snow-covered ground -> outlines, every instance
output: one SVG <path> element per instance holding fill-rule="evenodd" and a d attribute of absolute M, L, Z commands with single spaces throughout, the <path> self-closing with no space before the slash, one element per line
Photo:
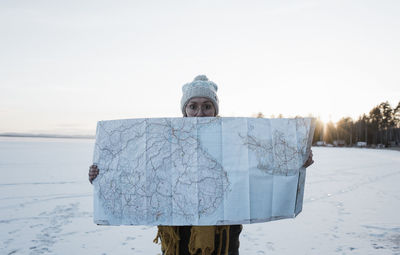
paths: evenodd
<path fill-rule="evenodd" d="M 156 227 L 138 226 L 96 226 L 92 220 L 92 187 L 87 180 L 88 167 L 91 163 L 94 140 L 23 138 L 0 138 L 0 254 L 160 254 L 160 247 L 152 242 L 156 232 Z M 259 224 L 245 225 L 241 237 L 240 254 L 400 254 L 400 152 L 396 151 L 347 148 L 313 148 L 315 164 L 307 169 L 307 175 L 303 211 L 297 218 Z"/>

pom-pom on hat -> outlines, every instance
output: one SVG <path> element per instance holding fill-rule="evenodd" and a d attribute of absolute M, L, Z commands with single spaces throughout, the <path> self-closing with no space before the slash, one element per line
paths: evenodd
<path fill-rule="evenodd" d="M 206 75 L 197 75 L 191 83 L 187 83 L 183 85 L 182 90 L 183 93 L 181 101 L 181 109 L 184 116 L 185 114 L 185 109 L 188 102 L 191 98 L 198 97 L 205 97 L 211 100 L 214 106 L 216 111 L 216 116 L 219 111 L 219 101 L 216 93 L 219 87 L 213 82 L 208 79 Z"/>

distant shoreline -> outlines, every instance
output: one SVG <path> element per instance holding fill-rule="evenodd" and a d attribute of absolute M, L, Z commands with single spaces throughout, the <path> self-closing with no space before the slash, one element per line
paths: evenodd
<path fill-rule="evenodd" d="M 33 138 L 53 138 L 72 139 L 95 139 L 95 136 L 93 135 L 68 135 L 48 134 L 33 134 L 15 133 L 0 133 L 0 137 L 6 137 Z"/>
<path fill-rule="evenodd" d="M 388 147 L 382 148 L 366 147 L 348 146 L 331 146 L 333 147 L 327 146 L 318 146 L 314 145 L 311 147 L 316 148 L 349 148 L 362 149 L 379 150 L 389 150 L 396 151 L 400 152 L 400 147 L 398 146 Z"/>
<path fill-rule="evenodd" d="M 40 134 L 10 133 L 0 133 L 0 137 L 6 137 L 27 138 L 50 138 L 71 139 L 95 139 L 95 135 L 68 135 L 48 134 Z M 384 148 L 375 148 L 367 147 L 364 149 L 380 149 L 398 151 L 400 152 L 400 147 L 396 146 L 392 147 Z M 336 148 L 362 148 L 360 147 L 354 147 L 356 146 L 351 147 L 347 147 L 343 146 L 345 147 L 333 147 Z M 323 147 L 330 148 L 332 147 L 324 146 L 315 146 L 315 145 L 311 147 Z"/>

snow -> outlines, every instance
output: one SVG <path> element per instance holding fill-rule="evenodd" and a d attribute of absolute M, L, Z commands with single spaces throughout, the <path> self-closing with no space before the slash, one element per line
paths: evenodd
<path fill-rule="evenodd" d="M 144 226 L 98 226 L 93 223 L 93 214 L 92 187 L 87 180 L 88 169 L 92 159 L 94 140 L 33 138 L 0 138 L 0 254 L 160 254 L 160 246 L 152 242 L 156 234 L 156 228 Z M 244 226 L 240 239 L 240 254 L 400 254 L 400 221 L 399 217 L 400 205 L 400 152 L 396 151 L 353 148 L 331 148 L 315 147 L 313 151 L 315 163 L 307 169 L 307 173 L 303 211 L 297 218 Z"/>

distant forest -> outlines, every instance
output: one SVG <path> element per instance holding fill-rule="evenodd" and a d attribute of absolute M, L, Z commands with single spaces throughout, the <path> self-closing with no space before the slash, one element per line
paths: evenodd
<path fill-rule="evenodd" d="M 313 142 L 322 141 L 331 145 L 335 141 L 341 141 L 342 145 L 351 146 L 359 142 L 366 142 L 368 146 L 382 145 L 387 147 L 400 145 L 400 101 L 394 109 L 387 101 L 381 103 L 370 110 L 369 114 L 364 114 L 355 120 L 349 117 L 344 117 L 334 124 L 333 122 L 324 123 L 319 119 L 317 119 Z"/>
<path fill-rule="evenodd" d="M 331 122 L 325 123 L 321 120 L 317 118 L 313 141 L 313 145 L 320 141 L 326 144 L 334 144 L 340 146 L 352 146 L 360 142 L 366 142 L 367 146 L 372 147 L 378 146 L 383 147 L 400 146 L 400 101 L 396 107 L 392 107 L 387 101 L 381 103 L 370 110 L 369 114 L 363 114 L 356 120 L 354 120 L 350 117 L 344 117 L 335 123 Z M 258 113 L 257 117 L 264 117 L 263 113 Z M 277 117 L 283 117 L 281 114 Z"/>

